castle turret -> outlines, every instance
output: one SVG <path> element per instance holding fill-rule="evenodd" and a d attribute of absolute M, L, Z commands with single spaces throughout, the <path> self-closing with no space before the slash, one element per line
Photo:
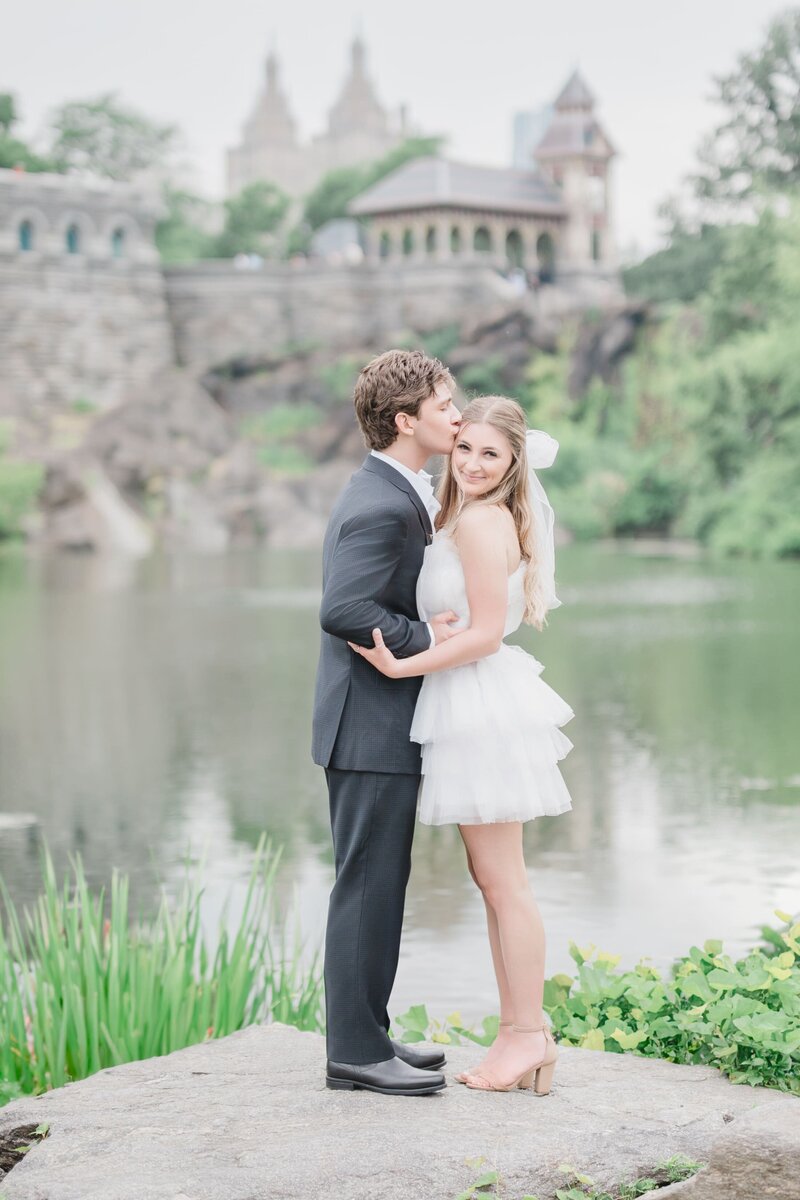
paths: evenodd
<path fill-rule="evenodd" d="M 364 43 L 357 36 L 352 43 L 350 72 L 338 97 L 329 113 L 328 127 L 330 136 L 336 138 L 347 137 L 353 134 L 369 134 L 384 136 L 388 133 L 387 114 L 379 102 L 366 72 Z"/>
<path fill-rule="evenodd" d="M 597 269 L 614 270 L 615 258 L 611 221 L 610 163 L 615 154 L 613 146 L 594 115 L 595 99 L 578 70 L 572 74 L 555 101 L 553 118 L 534 152 L 536 162 L 560 188 L 569 217 L 566 239 L 566 258 L 578 268 L 593 267 Z"/>
<path fill-rule="evenodd" d="M 265 64 L 266 82 L 250 116 L 244 124 L 241 144 L 228 152 L 228 192 L 234 194 L 257 179 L 276 183 L 287 190 L 294 191 L 298 167 L 298 147 L 296 125 L 280 83 L 278 61 L 275 53 L 270 53 Z"/>

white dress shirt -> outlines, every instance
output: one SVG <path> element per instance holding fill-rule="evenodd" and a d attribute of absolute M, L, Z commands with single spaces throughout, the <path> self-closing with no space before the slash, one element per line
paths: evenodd
<path fill-rule="evenodd" d="M 410 482 L 424 504 L 429 516 L 432 526 L 441 506 L 435 496 L 432 483 L 432 477 L 424 471 L 415 472 L 394 458 L 374 449 L 370 451 L 371 455 L 388 464 L 394 468 Z M 435 636 L 432 626 L 428 622 L 428 628 L 431 640 L 431 648 L 435 647 Z"/>

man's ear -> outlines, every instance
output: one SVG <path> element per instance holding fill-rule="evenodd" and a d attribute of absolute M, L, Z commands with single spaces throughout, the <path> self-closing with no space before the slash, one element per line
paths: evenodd
<path fill-rule="evenodd" d="M 416 426 L 412 423 L 414 419 L 408 412 L 401 411 L 395 414 L 394 420 L 398 435 L 413 436 Z"/>

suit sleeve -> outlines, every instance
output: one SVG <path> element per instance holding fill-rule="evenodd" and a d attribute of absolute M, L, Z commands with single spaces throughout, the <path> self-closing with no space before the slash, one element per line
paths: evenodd
<path fill-rule="evenodd" d="M 397 657 L 408 657 L 430 648 L 430 629 L 424 622 L 412 620 L 385 607 L 382 600 L 400 561 L 408 535 L 408 521 L 397 511 L 383 507 L 353 516 L 343 524 L 338 542 L 334 548 L 324 588 L 320 613 L 321 627 L 329 634 L 370 648 L 373 644 L 372 629 L 380 628 L 387 646 Z"/>

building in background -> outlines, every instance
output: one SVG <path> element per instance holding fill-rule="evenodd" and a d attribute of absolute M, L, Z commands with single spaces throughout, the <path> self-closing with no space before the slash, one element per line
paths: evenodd
<path fill-rule="evenodd" d="M 357 37 L 351 45 L 350 68 L 339 95 L 329 111 L 326 130 L 307 143 L 301 139 L 280 79 L 278 61 L 273 53 L 267 59 L 265 84 L 252 112 L 244 125 L 240 144 L 227 152 L 227 192 L 232 196 L 249 184 L 259 181 L 274 182 L 292 197 L 306 196 L 327 171 L 379 159 L 400 144 L 414 132 L 407 127 L 405 110 L 391 115 L 379 102 L 366 68 L 366 54 L 363 41 Z"/>
<path fill-rule="evenodd" d="M 500 269 L 525 270 L 534 282 L 568 281 L 569 277 L 615 277 L 616 261 L 611 221 L 610 163 L 616 152 L 594 114 L 595 100 L 579 73 L 574 72 L 554 102 L 549 120 L 533 150 L 532 159 L 525 168 L 495 168 L 459 163 L 440 156 L 409 161 L 352 201 L 350 212 L 369 222 L 368 258 L 386 261 L 480 259 Z"/>

